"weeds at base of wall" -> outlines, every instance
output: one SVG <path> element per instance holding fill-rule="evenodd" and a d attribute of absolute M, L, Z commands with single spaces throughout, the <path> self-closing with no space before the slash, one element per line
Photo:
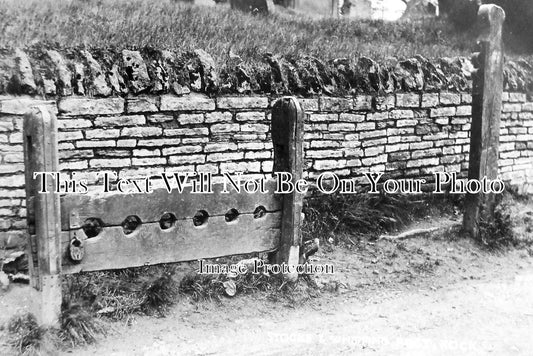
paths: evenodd
<path fill-rule="evenodd" d="M 481 220 L 479 227 L 480 233 L 480 237 L 479 241 L 482 246 L 495 251 L 513 247 L 518 248 L 527 248 L 533 256 L 533 210 L 527 207 L 531 205 L 531 197 L 519 195 L 512 190 L 502 195 L 497 197 L 495 208 L 494 217 L 492 221 Z"/>
<path fill-rule="evenodd" d="M 498 250 L 513 245 L 515 241 L 512 226 L 511 216 L 508 212 L 506 206 L 498 205 L 495 211 L 493 221 L 481 220 L 479 226 L 479 237 L 481 245 L 491 250 Z"/>
<path fill-rule="evenodd" d="M 305 219 L 303 227 L 303 240 L 319 237 L 321 240 L 338 243 L 345 234 L 359 239 L 363 238 L 371 240 L 378 238 L 380 234 L 401 228 L 415 220 L 429 216 L 441 216 L 445 214 L 457 214 L 461 209 L 463 197 L 459 195 L 444 195 L 422 194 L 418 195 L 390 194 L 369 194 L 365 189 L 356 194 L 335 194 L 324 196 L 319 196 L 314 199 L 309 199 L 304 207 Z"/>

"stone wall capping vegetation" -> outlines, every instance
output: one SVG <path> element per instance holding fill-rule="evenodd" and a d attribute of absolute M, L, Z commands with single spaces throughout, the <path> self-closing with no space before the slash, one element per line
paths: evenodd
<path fill-rule="evenodd" d="M 230 94 L 258 94 L 279 95 L 290 94 L 308 97 L 319 95 L 334 96 L 352 96 L 362 93 L 388 94 L 398 92 L 464 92 L 470 90 L 473 66 L 467 57 L 443 58 L 431 61 L 421 56 L 403 60 L 391 58 L 383 63 L 378 63 L 367 57 L 362 57 L 355 61 L 344 58 L 335 59 L 325 62 L 311 56 L 281 57 L 266 53 L 261 62 L 246 64 L 238 57 L 228 59 L 224 65 L 219 67 L 208 53 L 200 49 L 190 52 L 180 53 L 146 48 L 137 50 L 129 49 L 120 50 L 110 49 L 91 50 L 70 48 L 66 49 L 48 49 L 42 46 L 23 49 L 4 49 L 0 51 L 0 94 L 29 95 L 51 98 L 75 96 L 107 98 L 116 97 L 170 94 L 181 96 L 192 92 L 205 94 L 211 97 Z M 533 88 L 532 77 L 533 67 L 525 61 L 507 61 L 505 69 L 505 90 L 515 92 L 528 92 Z M 154 110 L 158 103 L 140 99 L 135 104 Z"/>

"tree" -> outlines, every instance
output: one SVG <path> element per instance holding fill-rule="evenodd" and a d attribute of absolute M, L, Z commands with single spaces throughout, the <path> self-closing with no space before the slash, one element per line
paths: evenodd
<path fill-rule="evenodd" d="M 439 0 L 440 11 L 460 30 L 468 29 L 476 23 L 478 7 L 483 3 L 492 3 L 500 6 L 506 11 L 506 20 L 504 26 L 504 34 L 507 39 L 517 39 L 523 45 L 529 50 L 533 50 L 533 26 L 531 26 L 531 20 L 533 17 L 533 0 Z"/>

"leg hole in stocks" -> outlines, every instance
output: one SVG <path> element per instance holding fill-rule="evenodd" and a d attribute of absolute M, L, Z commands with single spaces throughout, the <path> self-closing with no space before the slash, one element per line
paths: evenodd
<path fill-rule="evenodd" d="M 124 221 L 121 224 L 124 234 L 128 235 L 134 232 L 142 223 L 141 219 L 137 216 L 135 215 L 131 215 L 127 217 L 126 217 Z"/>
<path fill-rule="evenodd" d="M 88 238 L 92 238 L 97 236 L 102 230 L 104 225 L 102 220 L 98 218 L 87 218 L 84 223 L 82 227 L 82 229 L 87 237 Z"/>
<path fill-rule="evenodd" d="M 263 206 L 257 206 L 253 213 L 254 219 L 256 219 L 264 217 L 266 214 L 266 208 Z"/>
<path fill-rule="evenodd" d="M 199 210 L 197 212 L 193 218 L 193 224 L 198 227 L 203 225 L 207 223 L 209 216 L 209 214 L 204 210 Z"/>
<path fill-rule="evenodd" d="M 233 209 L 228 210 L 225 215 L 225 221 L 227 222 L 231 222 L 237 220 L 239 213 L 237 209 L 231 208 Z"/>
<path fill-rule="evenodd" d="M 174 226 L 177 220 L 176 216 L 174 214 L 170 213 L 166 212 L 168 213 L 164 213 L 160 219 L 159 224 L 161 229 L 164 230 L 169 229 Z"/>

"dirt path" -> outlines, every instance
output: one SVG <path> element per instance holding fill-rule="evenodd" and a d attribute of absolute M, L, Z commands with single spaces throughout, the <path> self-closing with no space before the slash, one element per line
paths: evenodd
<path fill-rule="evenodd" d="M 275 311 L 271 316 L 263 313 L 256 317 L 248 315 L 231 320 L 219 315 L 219 322 L 194 325 L 185 317 L 172 316 L 157 320 L 143 318 L 117 338 L 111 337 L 96 347 L 75 353 L 82 355 L 308 355 L 354 354 L 401 355 L 531 355 L 533 348 L 533 267 L 511 279 L 494 282 L 467 281 L 438 291 L 425 291 L 391 294 L 386 300 L 374 303 L 355 301 L 347 297 L 344 304 L 336 307 L 334 311 L 317 310 Z M 200 317 L 209 319 L 215 310 L 204 306 L 198 313 Z"/>
<path fill-rule="evenodd" d="M 161 319 L 140 317 L 131 326 L 117 325 L 115 333 L 98 345 L 74 352 L 79 355 L 306 355 L 364 354 L 379 355 L 531 355 L 533 350 L 533 259 L 523 251 L 515 251 L 505 255 L 486 255 L 479 257 L 478 252 L 465 253 L 473 246 L 466 242 L 455 242 L 453 249 L 449 242 L 433 242 L 427 244 L 439 250 L 457 249 L 460 257 L 444 258 L 437 269 L 423 277 L 410 280 L 408 284 L 396 283 L 373 273 L 375 281 L 365 288 L 351 288 L 367 277 L 350 273 L 343 283 L 348 286 L 336 294 L 324 294 L 301 307 L 291 308 L 267 300 L 264 296 L 244 297 L 224 300 L 222 304 L 181 302 L 168 317 Z M 339 251 L 327 253 L 341 265 L 345 256 L 353 258 L 353 252 Z M 410 243 L 417 246 L 425 246 L 419 239 Z M 458 266 L 453 266 L 449 261 L 455 261 Z M 379 246 L 375 249 L 383 250 L 385 246 Z"/>

